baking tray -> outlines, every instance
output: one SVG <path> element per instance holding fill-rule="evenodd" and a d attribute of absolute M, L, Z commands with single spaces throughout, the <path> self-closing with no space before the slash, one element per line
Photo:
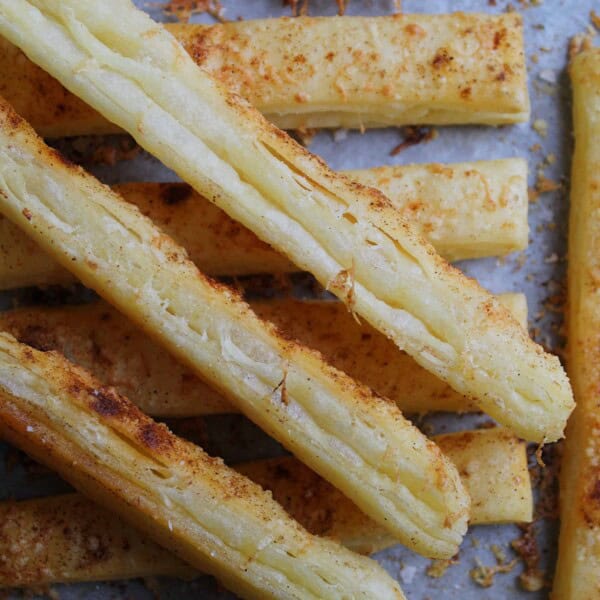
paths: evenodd
<path fill-rule="evenodd" d="M 507 127 L 465 127 L 437 128 L 437 137 L 392 157 L 389 152 L 404 138 L 401 128 L 332 135 L 329 131 L 317 134 L 309 147 L 337 170 L 416 162 L 450 162 L 519 156 L 529 158 L 531 187 L 541 164 L 546 177 L 563 184 L 561 189 L 541 195 L 530 207 L 530 246 L 527 251 L 504 259 L 488 259 L 464 262 L 459 265 L 493 292 L 520 291 L 527 295 L 532 335 L 547 347 L 560 351 L 561 300 L 564 296 L 564 279 L 566 263 L 566 224 L 568 212 L 568 180 L 572 147 L 569 80 L 566 71 L 569 39 L 588 28 L 590 10 L 600 11 L 599 0 L 494 0 L 402 0 L 402 11 L 436 13 L 462 11 L 496 13 L 516 9 L 524 16 L 532 109 L 531 123 Z M 522 534 L 517 525 L 471 527 L 455 564 L 450 565 L 442 577 L 436 578 L 426 574 L 431 562 L 399 546 L 374 556 L 402 585 L 408 598 L 423 600 L 435 597 L 488 600 L 528 598 L 534 600 L 548 598 L 548 587 L 536 592 L 523 591 L 517 579 L 524 566 L 519 562 L 510 572 L 496 575 L 492 586 L 486 589 L 475 583 L 469 572 L 479 563 L 494 567 L 498 548 L 505 553 L 508 561 L 515 557 L 509 544 Z M 58 596 L 63 599 L 156 598 L 234 598 L 207 576 L 188 582 L 165 579 L 53 586 L 36 597 Z M 205 432 L 207 450 L 233 462 L 277 455 L 284 450 L 240 416 L 210 417 Z M 69 488 L 51 473 L 33 468 L 6 446 L 0 446 L 0 498 L 30 498 L 64 491 Z M 149 180 L 170 181 L 178 178 L 152 158 L 142 153 L 134 159 L 112 165 L 87 166 L 106 183 Z M 222 0 L 226 19 L 275 17 L 291 13 L 279 0 Z M 38 292 L 30 289 L 0 296 L 0 308 L 35 302 L 78 302 L 91 296 L 76 288 L 65 291 Z M 535 531 L 541 553 L 541 567 L 550 580 L 555 558 L 557 523 L 552 517 L 536 520 Z M 485 424 L 489 419 L 483 416 L 455 417 L 451 415 L 439 415 L 420 422 L 428 432 L 448 432 Z M 350 0 L 346 14 L 381 15 L 394 12 L 394 0 Z M 87 154 L 97 141 L 81 139 L 57 144 L 74 158 Z M 335 0 L 310 0 L 310 15 L 330 15 L 336 12 Z M 135 2 L 158 20 L 167 20 L 157 3 L 139 0 Z M 295 278 L 294 293 L 304 295 L 310 287 L 303 277 Z M 550 471 L 544 479 L 544 501 L 554 489 Z M 547 123 L 547 134 L 543 136 L 531 126 L 537 118 Z M 205 14 L 191 19 L 210 23 Z M 546 448 L 546 456 L 556 456 L 556 449 Z M 13 592 L 8 598 L 21 598 L 25 592 Z M 531 460 L 536 475 L 540 472 Z"/>

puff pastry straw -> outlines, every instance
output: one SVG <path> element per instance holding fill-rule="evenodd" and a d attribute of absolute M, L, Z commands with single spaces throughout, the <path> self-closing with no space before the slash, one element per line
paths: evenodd
<path fill-rule="evenodd" d="M 569 422 L 560 479 L 560 508 L 561 524 L 558 561 L 555 576 L 553 596 L 556 600 L 575 600 L 600 597 L 600 291 L 600 146 L 598 140 L 600 133 L 600 50 L 584 51 L 575 57 L 570 67 L 574 98 L 573 111 L 575 150 L 572 166 L 569 243 L 567 331 L 568 335 L 568 368 L 578 406 Z"/>
<path fill-rule="evenodd" d="M 193 571 L 172 554 L 162 549 L 110 512 L 81 496 L 73 494 L 25 501 L 0 503 L 0 587 L 37 586 L 58 582 L 93 581 L 164 575 L 179 577 L 193 576 Z M 532 516 L 532 497 L 525 444 L 504 429 L 491 429 L 448 434 L 434 438 L 457 467 L 473 501 L 471 524 L 518 522 L 530 521 Z M 237 469 L 264 488 L 272 491 L 274 499 L 311 534 L 332 537 L 358 553 L 373 553 L 395 544 L 393 537 L 363 514 L 346 498 L 295 459 L 285 457 L 237 465 Z"/>
<path fill-rule="evenodd" d="M 195 62 L 230 88 L 245 97 L 280 128 L 341 127 L 357 128 L 394 125 L 474 123 L 501 124 L 527 120 L 529 115 L 522 24 L 520 15 L 447 14 L 443 15 L 399 15 L 380 17 L 306 18 L 245 21 L 214 25 L 167 25 L 168 29 L 180 40 Z M 118 128 L 65 89 L 53 78 L 31 62 L 11 43 L 0 39 L 0 91 L 42 135 L 54 137 L 115 132 Z"/>
<path fill-rule="evenodd" d="M 375 562 L 350 552 L 338 544 L 313 536 L 301 527 L 260 487 L 192 444 L 180 439 L 137 409 L 133 404 L 70 363 L 57 353 L 36 351 L 4 333 L 0 335 L 0 431 L 4 438 L 54 469 L 78 489 L 114 511 L 195 567 L 216 576 L 230 589 L 247 598 L 366 598 L 405 598 L 397 585 Z"/>
<path fill-rule="evenodd" d="M 70 89 L 131 134 L 144 146 L 220 207 L 344 299 L 351 308 L 414 357 L 417 362 L 463 394 L 477 398 L 482 409 L 526 439 L 549 442 L 560 437 L 573 404 L 569 383 L 558 359 L 543 352 L 492 296 L 444 262 L 414 229 L 401 218 L 386 197 L 329 170 L 325 164 L 264 120 L 256 110 L 197 66 L 173 37 L 127 0 L 109 0 L 100 4 L 89 0 L 67 0 L 51 4 L 40 0 L 0 0 L 0 32 Z"/>
<path fill-rule="evenodd" d="M 35 307 L 0 312 L 0 329 L 8 331 L 18 339 L 39 349 L 60 351 L 72 361 L 88 370 L 105 384 L 113 386 L 149 415 L 164 417 L 181 417 L 234 412 L 238 409 L 141 331 L 129 320 L 104 302 L 93 304 L 55 308 Z M 321 352 L 329 363 L 394 402 L 403 412 L 420 413 L 436 411 L 471 411 L 477 409 L 475 404 L 420 367 L 406 354 L 394 351 L 393 343 L 367 325 L 359 326 L 341 302 L 281 300 L 251 302 L 252 309 L 262 318 L 275 324 L 285 335 Z M 506 293 L 499 298 L 525 327 L 527 309 L 524 295 Z"/>
<path fill-rule="evenodd" d="M 397 209 L 419 229 L 447 259 L 454 260 L 504 254 L 526 248 L 528 241 L 527 163 L 521 158 L 446 165 L 436 164 L 387 167 L 349 172 L 355 180 L 378 188 L 388 195 Z M 186 249 L 201 270 L 210 275 L 244 275 L 260 273 L 283 273 L 298 270 L 293 264 L 260 240 L 250 231 L 229 218 L 224 212 L 183 184 L 133 183 L 115 186 L 115 190 L 132 203 Z M 33 285 L 63 284 L 72 281 L 73 277 L 8 220 L 0 217 L 0 290 Z"/>
<path fill-rule="evenodd" d="M 83 170 L 66 162 L 59 154 L 47 147 L 34 131 L 5 104 L 0 110 L 0 211 L 12 219 L 67 268 L 146 331 L 191 370 L 221 392 L 254 422 L 356 502 L 368 515 L 385 526 L 402 542 L 424 554 L 453 555 L 466 529 L 469 501 L 454 467 L 431 442 L 404 418 L 396 406 L 325 363 L 319 354 L 283 337 L 272 325 L 259 319 L 235 292 L 201 275 L 184 251 L 132 206 Z"/>

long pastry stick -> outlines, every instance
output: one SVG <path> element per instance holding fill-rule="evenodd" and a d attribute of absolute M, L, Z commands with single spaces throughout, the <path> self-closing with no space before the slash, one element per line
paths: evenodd
<path fill-rule="evenodd" d="M 180 248 L 131 205 L 81 169 L 70 164 L 49 147 L 4 103 L 0 108 L 0 210 L 26 229 L 42 247 L 170 351 L 174 356 L 236 404 L 240 410 L 312 468 L 351 497 L 371 517 L 390 529 L 399 540 L 422 553 L 443 556 L 454 553 L 466 528 L 469 501 L 455 469 L 434 444 L 405 419 L 395 405 L 326 364 L 319 354 L 283 337 L 272 325 L 259 319 L 235 292 L 203 276 Z"/>
<path fill-rule="evenodd" d="M 357 181 L 377 187 L 389 196 L 393 203 L 435 246 L 448 259 L 454 260 L 504 254 L 525 248 L 528 242 L 527 165 L 521 158 L 446 165 L 434 164 L 375 168 L 348 173 Z M 114 188 L 185 248 L 202 271 L 210 275 L 240 275 L 290 272 L 298 269 L 292 263 L 260 240 L 250 231 L 229 218 L 225 213 L 183 184 L 133 183 L 120 185 Z M 0 217 L 0 289 L 37 285 L 61 284 L 73 281 L 73 276 L 43 251 L 18 228 L 7 219 Z"/>
<path fill-rule="evenodd" d="M 246 598 L 335 599 L 342 597 L 373 598 L 404 598 L 397 584 L 374 562 L 354 554 L 337 544 L 311 535 L 286 514 L 267 492 L 189 442 L 180 439 L 145 415 L 131 403 L 55 353 L 38 351 L 19 343 L 8 334 L 0 334 L 0 432 L 4 438 L 52 468 L 78 489 L 114 511 L 196 568 L 215 575 L 229 588 Z"/>
<path fill-rule="evenodd" d="M 179 577 L 193 576 L 193 571 L 173 555 L 162 549 L 112 513 L 81 496 L 73 494 L 25 501 L 0 503 L 0 587 L 39 586 L 57 582 L 93 581 L 164 575 Z M 434 438 L 449 458 L 455 463 L 472 498 L 473 508 L 470 524 L 481 524 L 531 521 L 532 499 L 525 444 L 502 428 L 449 434 Z M 237 469 L 264 488 L 272 490 L 274 499 L 312 534 L 335 538 L 356 552 L 373 553 L 396 543 L 385 530 L 364 516 L 348 499 L 292 457 L 286 457 L 238 465 Z"/>
<path fill-rule="evenodd" d="M 568 371 L 573 383 L 577 407 L 569 422 L 560 479 L 560 504 L 561 528 L 553 597 L 557 600 L 591 599 L 600 597 L 600 311 L 600 145 L 600 50 L 589 50 L 575 57 L 570 67 L 574 98 L 573 108 L 575 140 L 575 152 L 572 165 L 569 243 L 567 327 L 568 331 Z"/>
<path fill-rule="evenodd" d="M 57 350 L 107 384 L 113 386 L 148 414 L 163 417 L 179 417 L 236 412 L 236 407 L 150 339 L 128 319 L 104 302 L 75 307 L 36 307 L 0 312 L 0 330 L 6 330 L 21 341 L 43 350 Z M 273 323 L 287 335 L 322 353 L 328 362 L 397 404 L 403 412 L 422 413 L 436 411 L 468 411 L 477 408 L 472 402 L 417 365 L 404 353 L 394 352 L 393 344 L 384 336 L 366 325 L 358 325 L 341 302 L 283 300 L 253 301 L 252 308 L 262 318 Z M 499 298 L 526 327 L 526 305 L 524 296 L 519 294 L 505 294 Z"/>
<path fill-rule="evenodd" d="M 570 385 L 557 358 L 546 354 L 492 296 L 443 261 L 406 220 L 401 220 L 386 197 L 329 170 L 326 165 L 267 122 L 252 107 L 197 66 L 173 37 L 127 0 L 108 0 L 100 4 L 89 0 L 66 0 L 56 4 L 37 0 L 0 0 L 0 32 L 24 50 L 28 56 L 110 119 L 134 135 L 138 142 L 228 213 L 273 246 L 347 302 L 350 308 L 384 333 L 415 358 L 417 362 L 463 394 L 477 399 L 481 408 L 526 439 L 550 442 L 562 436 L 565 421 L 573 406 Z M 15 219 L 24 206 L 13 200 L 2 208 Z"/>
<path fill-rule="evenodd" d="M 448 14 L 444 15 L 400 15 L 371 18 L 364 17 L 275 19 L 235 22 L 208 27 L 201 25 L 166 26 L 181 41 L 196 63 L 246 98 L 281 128 L 320 127 L 364 127 L 394 125 L 474 123 L 502 124 L 527 120 L 529 113 L 521 17 L 517 15 Z M 56 137 L 96 133 L 111 133 L 120 130 L 66 90 L 55 80 L 31 62 L 12 44 L 0 38 L 0 91 L 42 135 Z"/>

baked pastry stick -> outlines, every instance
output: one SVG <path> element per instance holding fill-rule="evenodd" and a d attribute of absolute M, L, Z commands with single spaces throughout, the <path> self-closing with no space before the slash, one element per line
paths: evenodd
<path fill-rule="evenodd" d="M 358 181 L 378 188 L 388 195 L 397 209 L 419 229 L 447 259 L 455 260 L 505 254 L 526 248 L 528 242 L 527 163 L 519 158 L 446 165 L 435 164 L 385 167 L 351 172 L 352 177 Z M 187 250 L 192 260 L 207 274 L 231 276 L 261 273 L 284 273 L 298 270 L 292 263 L 185 184 L 177 183 L 131 183 L 115 186 L 116 191 L 131 202 Z M 72 276 L 8 220 L 0 217 L 0 290 L 33 285 L 63 284 L 74 280 Z"/>
<path fill-rule="evenodd" d="M 442 15 L 399 15 L 380 17 L 308 18 L 253 20 L 214 25 L 165 25 L 183 44 L 195 62 L 230 88 L 245 97 L 274 123 L 283 128 L 322 127 L 346 127 L 355 128 L 425 124 L 481 123 L 493 124 L 514 123 L 530 118 L 521 15 L 446 14 Z M 10 42 L 0 39 L 0 91 L 42 135 L 51 137 L 116 132 L 120 129 L 67 91 L 53 78 L 31 62 Z"/>
<path fill-rule="evenodd" d="M 501 255 L 526 248 L 528 244 L 528 214 L 527 161 L 517 158 L 449 164 L 417 164 L 401 166 L 390 166 L 360 170 L 346 171 L 346 175 L 364 185 L 379 189 L 389 198 L 392 204 L 435 248 L 447 260 L 452 261 Z"/>
<path fill-rule="evenodd" d="M 171 553 L 161 548 L 104 508 L 79 495 L 72 494 L 24 501 L 0 503 L 0 587 L 29 587 L 61 582 L 94 581 L 164 575 L 179 577 L 193 576 L 194 572 Z M 448 434 L 434 438 L 457 467 L 472 498 L 473 508 L 471 524 L 518 522 L 530 521 L 532 517 L 532 498 L 525 443 L 502 428 Z M 235 468 L 272 493 L 275 500 L 310 533 L 334 538 L 356 552 L 373 553 L 395 544 L 393 537 L 358 510 L 352 502 L 294 458 L 284 457 L 239 465 Z"/>
<path fill-rule="evenodd" d="M 0 330 L 6 330 L 21 341 L 42 350 L 57 350 L 130 399 L 148 415 L 164 417 L 180 417 L 237 412 L 237 408 L 220 393 L 205 383 L 125 317 L 104 302 L 73 307 L 32 307 L 0 312 Z M 251 302 L 251 308 L 262 318 L 275 324 L 285 335 L 321 352 L 329 363 L 394 402 L 403 412 L 420 413 L 439 411 L 463 412 L 476 410 L 475 404 L 420 367 L 405 353 L 395 352 L 392 342 L 367 325 L 359 326 L 341 302 L 282 299 Z M 526 327 L 526 302 L 522 294 L 504 294 L 499 298 Z"/>
<path fill-rule="evenodd" d="M 491 295 L 443 261 L 382 194 L 330 171 L 326 165 L 269 123 L 252 107 L 195 64 L 174 37 L 126 0 L 107 0 L 101 4 L 87 0 L 66 0 L 56 4 L 37 0 L 0 0 L 0 32 L 70 89 L 131 134 L 146 148 L 212 201 L 334 292 L 353 310 L 411 354 L 417 362 L 463 394 L 478 399 L 480 408 L 526 439 L 550 442 L 560 437 L 573 404 L 569 383 L 558 359 L 545 353 Z"/>
<path fill-rule="evenodd" d="M 56 353 L 36 351 L 4 333 L 0 337 L 0 433 L 6 439 L 50 467 L 81 491 L 108 507 L 195 567 L 216 576 L 227 587 L 246 598 L 338 598 L 342 597 L 379 598 L 404 598 L 397 584 L 373 561 L 352 553 L 336 543 L 313 536 L 301 527 L 260 487 L 192 444 L 180 439 L 145 415 L 128 400 L 106 387 Z"/>
<path fill-rule="evenodd" d="M 203 276 L 187 257 L 185 252 L 138 211 L 97 180 L 47 147 L 31 128 L 4 103 L 0 111 L 0 210 L 33 237 L 44 249 L 137 324 L 200 377 L 223 394 L 247 416 L 327 480 L 351 497 L 357 505 L 405 544 L 424 554 L 448 556 L 454 554 L 466 529 L 469 501 L 454 467 L 436 446 L 404 418 L 396 406 L 328 365 L 319 354 L 283 337 L 272 325 L 259 319 L 234 291 Z"/>
<path fill-rule="evenodd" d="M 575 141 L 575 151 L 572 164 L 569 244 L 567 330 L 568 334 L 568 368 L 578 405 L 568 425 L 560 479 L 560 505 L 561 527 L 553 596 L 557 600 L 575 600 L 600 597 L 600 473 L 598 466 L 600 459 L 600 294 L 600 146 L 597 139 L 600 134 L 600 49 L 582 52 L 572 60 L 570 68 L 573 91 L 573 114 Z"/>

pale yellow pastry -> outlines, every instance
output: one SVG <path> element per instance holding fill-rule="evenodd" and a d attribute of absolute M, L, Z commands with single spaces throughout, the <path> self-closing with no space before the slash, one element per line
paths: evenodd
<path fill-rule="evenodd" d="M 141 144 L 205 196 L 317 279 L 347 303 L 350 309 L 395 341 L 421 365 L 464 395 L 475 398 L 483 410 L 524 438 L 541 442 L 559 439 L 573 404 L 569 382 L 557 358 L 545 353 L 491 295 L 446 263 L 398 212 L 384 195 L 331 171 L 325 164 L 266 121 L 253 107 L 196 64 L 168 31 L 126 0 L 63 0 L 58 3 L 35 0 L 0 0 L 0 32 L 63 84 L 132 135 Z M 2 211 L 24 221 L 19 212 L 25 207 L 12 199 Z M 449 79 L 453 61 L 444 59 L 439 83 Z"/>
<path fill-rule="evenodd" d="M 163 417 L 180 417 L 235 412 L 239 410 L 221 394 L 196 376 L 119 312 L 103 302 L 79 306 L 50 307 L 32 307 L 0 312 L 0 328 L 9 332 L 23 342 L 45 350 L 57 350 L 107 384 L 113 386 L 148 414 Z M 403 412 L 422 413 L 436 411 L 473 411 L 476 405 L 419 366 L 407 354 L 395 351 L 391 341 L 368 325 L 359 325 L 341 302 L 282 300 L 253 301 L 251 307 L 261 317 L 275 324 L 285 335 L 321 352 L 328 362 L 397 404 Z M 503 294 L 500 299 L 525 327 L 527 309 L 524 295 L 518 294 Z"/>
<path fill-rule="evenodd" d="M 364 512 L 389 529 L 398 540 L 422 553 L 434 556 L 452 556 L 456 551 L 468 524 L 469 500 L 455 469 L 436 446 L 404 418 L 396 406 L 327 364 L 318 353 L 285 338 L 274 326 L 258 318 L 236 293 L 201 274 L 180 247 L 134 207 L 80 168 L 66 162 L 59 154 L 49 148 L 6 103 L 0 103 L 0 210 L 30 235 L 54 258 L 121 311 L 196 374 L 227 397 L 241 411 L 323 477 L 351 497 Z"/>
<path fill-rule="evenodd" d="M 590 50 L 576 56 L 570 66 L 574 98 L 573 113 L 575 148 L 572 165 L 570 207 L 567 328 L 568 338 L 568 371 L 572 381 L 577 407 L 569 422 L 560 479 L 560 507 L 561 525 L 558 562 L 555 575 L 553 595 L 554 600 L 583 600 L 600 598 L 600 326 L 600 144 L 597 137 L 600 133 L 600 50 Z"/>
<path fill-rule="evenodd" d="M 106 509 L 81 496 L 74 494 L 0 504 L 0 587 L 38 586 L 60 582 L 109 580 L 160 575 L 191 577 L 195 572 L 170 553 L 156 545 Z M 472 498 L 471 524 L 501 523 L 530 521 L 532 516 L 532 499 L 525 444 L 504 429 L 489 429 L 443 435 L 434 438 L 457 467 Z M 285 457 L 237 465 L 238 470 L 273 493 L 273 497 L 312 534 L 332 537 L 356 552 L 369 553 L 381 550 L 395 544 L 393 537 L 363 514 L 345 497 L 295 459 Z"/>
<path fill-rule="evenodd" d="M 520 158 L 445 165 L 434 164 L 385 167 L 349 172 L 355 180 L 378 188 L 388 195 L 395 207 L 432 242 L 440 253 L 451 260 L 506 254 L 526 247 L 528 243 L 527 163 Z M 177 183 L 132 183 L 115 186 L 116 190 L 185 248 L 202 271 L 210 275 L 244 275 L 262 273 L 287 273 L 298 269 L 292 263 L 185 184 Z M 0 216 L 0 290 L 35 285 L 65 284 L 74 278 L 7 219 Z"/>
<path fill-rule="evenodd" d="M 244 598 L 313 599 L 352 597 L 379 600 L 383 598 L 405 598 L 398 586 L 377 563 L 349 551 L 337 543 L 313 536 L 295 522 L 262 488 L 205 453 L 198 447 L 175 436 L 164 426 L 153 421 L 127 400 L 54 352 L 40 352 L 20 343 L 4 332 L 0 336 L 0 435 L 53 469 L 82 492 L 109 508 L 196 568 L 215 575 L 224 585 Z"/>
<path fill-rule="evenodd" d="M 496 16 L 479 14 L 399 15 L 377 17 L 309 18 L 253 20 L 207 26 L 194 24 L 166 26 L 183 44 L 195 62 L 229 87 L 244 96 L 278 126 L 285 128 L 320 127 L 345 127 L 354 128 L 426 124 L 483 123 L 498 125 L 528 120 L 529 114 L 522 22 L 517 13 Z M 55 137 L 120 131 L 117 127 L 66 90 L 53 78 L 27 59 L 15 46 L 0 38 L 0 91 L 42 135 Z"/>

